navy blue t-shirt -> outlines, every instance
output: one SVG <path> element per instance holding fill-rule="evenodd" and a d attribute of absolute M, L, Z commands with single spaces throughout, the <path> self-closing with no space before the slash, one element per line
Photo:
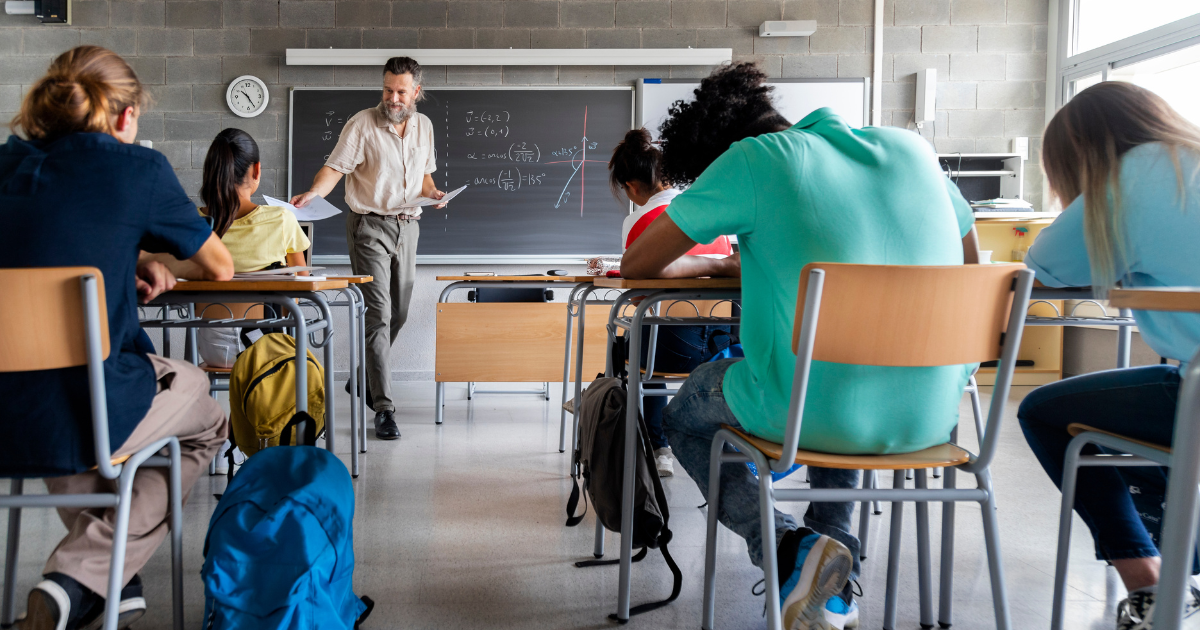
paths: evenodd
<path fill-rule="evenodd" d="M 115 453 L 145 416 L 158 389 L 153 368 L 146 355 L 153 352 L 153 345 L 139 326 L 135 274 L 139 250 L 171 254 L 182 260 L 194 256 L 212 232 L 187 196 L 165 157 L 154 150 L 121 143 L 108 134 L 78 133 L 47 143 L 11 137 L 0 149 L 0 268 L 66 266 L 94 266 L 101 270 L 105 284 L 111 353 L 104 366 L 111 447 Z M 0 397 L 8 411 L 0 416 L 0 474 L 7 476 L 47 476 L 78 473 L 95 465 L 90 406 L 85 367 L 18 373 L 0 373 Z"/>

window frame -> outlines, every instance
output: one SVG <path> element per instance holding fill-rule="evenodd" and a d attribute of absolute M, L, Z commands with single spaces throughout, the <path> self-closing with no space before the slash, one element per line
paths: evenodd
<path fill-rule="evenodd" d="M 1200 46 L 1200 14 L 1190 16 L 1075 55 L 1069 55 L 1077 41 L 1079 0 L 1062 0 L 1058 5 L 1058 22 L 1055 54 L 1058 60 L 1055 81 L 1055 110 L 1059 108 L 1069 100 L 1071 82 L 1099 73 L 1102 81 L 1107 81 L 1111 70 L 1194 46 Z"/>

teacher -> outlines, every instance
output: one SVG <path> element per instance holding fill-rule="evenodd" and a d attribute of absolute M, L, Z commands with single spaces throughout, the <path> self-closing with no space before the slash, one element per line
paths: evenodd
<path fill-rule="evenodd" d="M 315 177 L 310 190 L 292 198 L 291 203 L 301 208 L 317 196 L 325 197 L 345 174 L 345 200 L 352 212 L 347 216 L 347 236 L 353 273 L 373 276 L 373 282 L 361 285 L 366 305 L 366 339 L 367 397 L 375 410 L 375 437 L 384 440 L 399 439 L 400 433 L 394 419 L 395 406 L 390 389 L 390 350 L 407 317 L 415 276 L 415 262 L 419 233 L 420 207 L 400 208 L 422 196 L 439 200 L 445 194 L 437 189 L 431 175 L 437 168 L 431 119 L 415 111 L 422 96 L 420 64 L 408 57 L 389 58 L 383 69 L 382 101 L 376 106 L 359 112 L 347 121 L 335 148 Z"/>

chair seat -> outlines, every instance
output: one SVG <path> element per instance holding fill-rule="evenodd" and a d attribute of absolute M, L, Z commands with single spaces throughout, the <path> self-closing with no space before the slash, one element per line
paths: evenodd
<path fill-rule="evenodd" d="M 209 373 L 220 374 L 231 374 L 232 368 L 211 367 L 204 364 L 199 365 L 199 367 L 202 371 Z"/>
<path fill-rule="evenodd" d="M 967 463 L 970 459 L 970 453 L 955 445 L 948 443 L 909 453 L 878 455 L 847 455 L 798 450 L 794 463 L 824 468 L 862 470 L 895 470 L 924 469 L 955 466 Z M 722 427 L 733 432 L 754 446 L 770 458 L 778 460 L 782 457 L 783 445 L 753 436 L 741 430 L 723 424 Z"/>
<path fill-rule="evenodd" d="M 1170 448 L 1166 446 L 1145 441 L 1135 439 L 1116 433 L 1095 428 L 1085 424 L 1079 423 L 1070 423 L 1067 428 L 1068 433 L 1073 437 L 1077 436 L 1085 432 L 1093 432 L 1103 434 L 1167 453 L 1171 452 Z"/>
<path fill-rule="evenodd" d="M 689 373 L 663 372 L 655 369 L 654 376 L 658 377 L 685 379 L 691 375 Z M 646 369 L 644 368 L 640 369 L 641 374 L 646 374 Z"/>

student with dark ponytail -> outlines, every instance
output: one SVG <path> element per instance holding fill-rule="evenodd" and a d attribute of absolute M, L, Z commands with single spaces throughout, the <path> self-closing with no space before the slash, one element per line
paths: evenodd
<path fill-rule="evenodd" d="M 614 195 L 620 200 L 622 192 L 638 208 L 625 219 L 622 230 L 622 248 L 627 248 L 652 223 L 665 212 L 671 200 L 681 192 L 665 183 L 662 176 L 662 153 L 652 144 L 649 132 L 643 128 L 627 131 L 623 141 L 616 146 L 609 164 L 611 186 Z M 658 328 L 654 367 L 657 372 L 689 373 L 731 344 L 730 326 L 667 326 Z M 665 396 L 646 396 L 643 407 L 655 454 L 656 466 L 660 476 L 672 476 L 674 471 L 670 447 L 662 426 L 662 412 L 668 402 Z M 697 244 L 685 256 L 700 256 L 712 258 L 723 258 L 733 255 L 728 237 L 721 236 L 709 244 Z M 641 352 L 645 363 L 649 345 L 649 327 L 645 327 Z M 666 389 L 663 384 L 646 384 L 644 389 Z"/>
<path fill-rule="evenodd" d="M 204 163 L 200 196 L 205 205 L 200 212 L 212 220 L 213 229 L 232 254 L 236 272 L 256 271 L 274 266 L 304 266 L 304 253 L 311 244 L 293 214 L 281 206 L 262 206 L 251 200 L 260 185 L 262 169 L 258 145 L 247 132 L 230 127 L 220 132 L 211 144 Z"/>
<path fill-rule="evenodd" d="M 281 206 L 260 206 L 251 199 L 259 187 L 262 171 L 259 147 L 252 137 L 242 129 L 228 128 L 219 133 L 210 146 L 204 163 L 200 196 L 205 205 L 199 211 L 211 221 L 213 229 L 231 253 L 236 273 L 272 268 L 304 266 L 304 253 L 311 244 L 293 214 Z M 239 329 L 201 328 L 198 332 L 198 349 L 204 363 L 210 367 L 231 368 L 237 355 L 250 340 L 240 335 Z M 198 305 L 204 316 L 209 318 L 238 317 L 251 312 L 252 305 L 230 304 L 223 306 Z"/>

